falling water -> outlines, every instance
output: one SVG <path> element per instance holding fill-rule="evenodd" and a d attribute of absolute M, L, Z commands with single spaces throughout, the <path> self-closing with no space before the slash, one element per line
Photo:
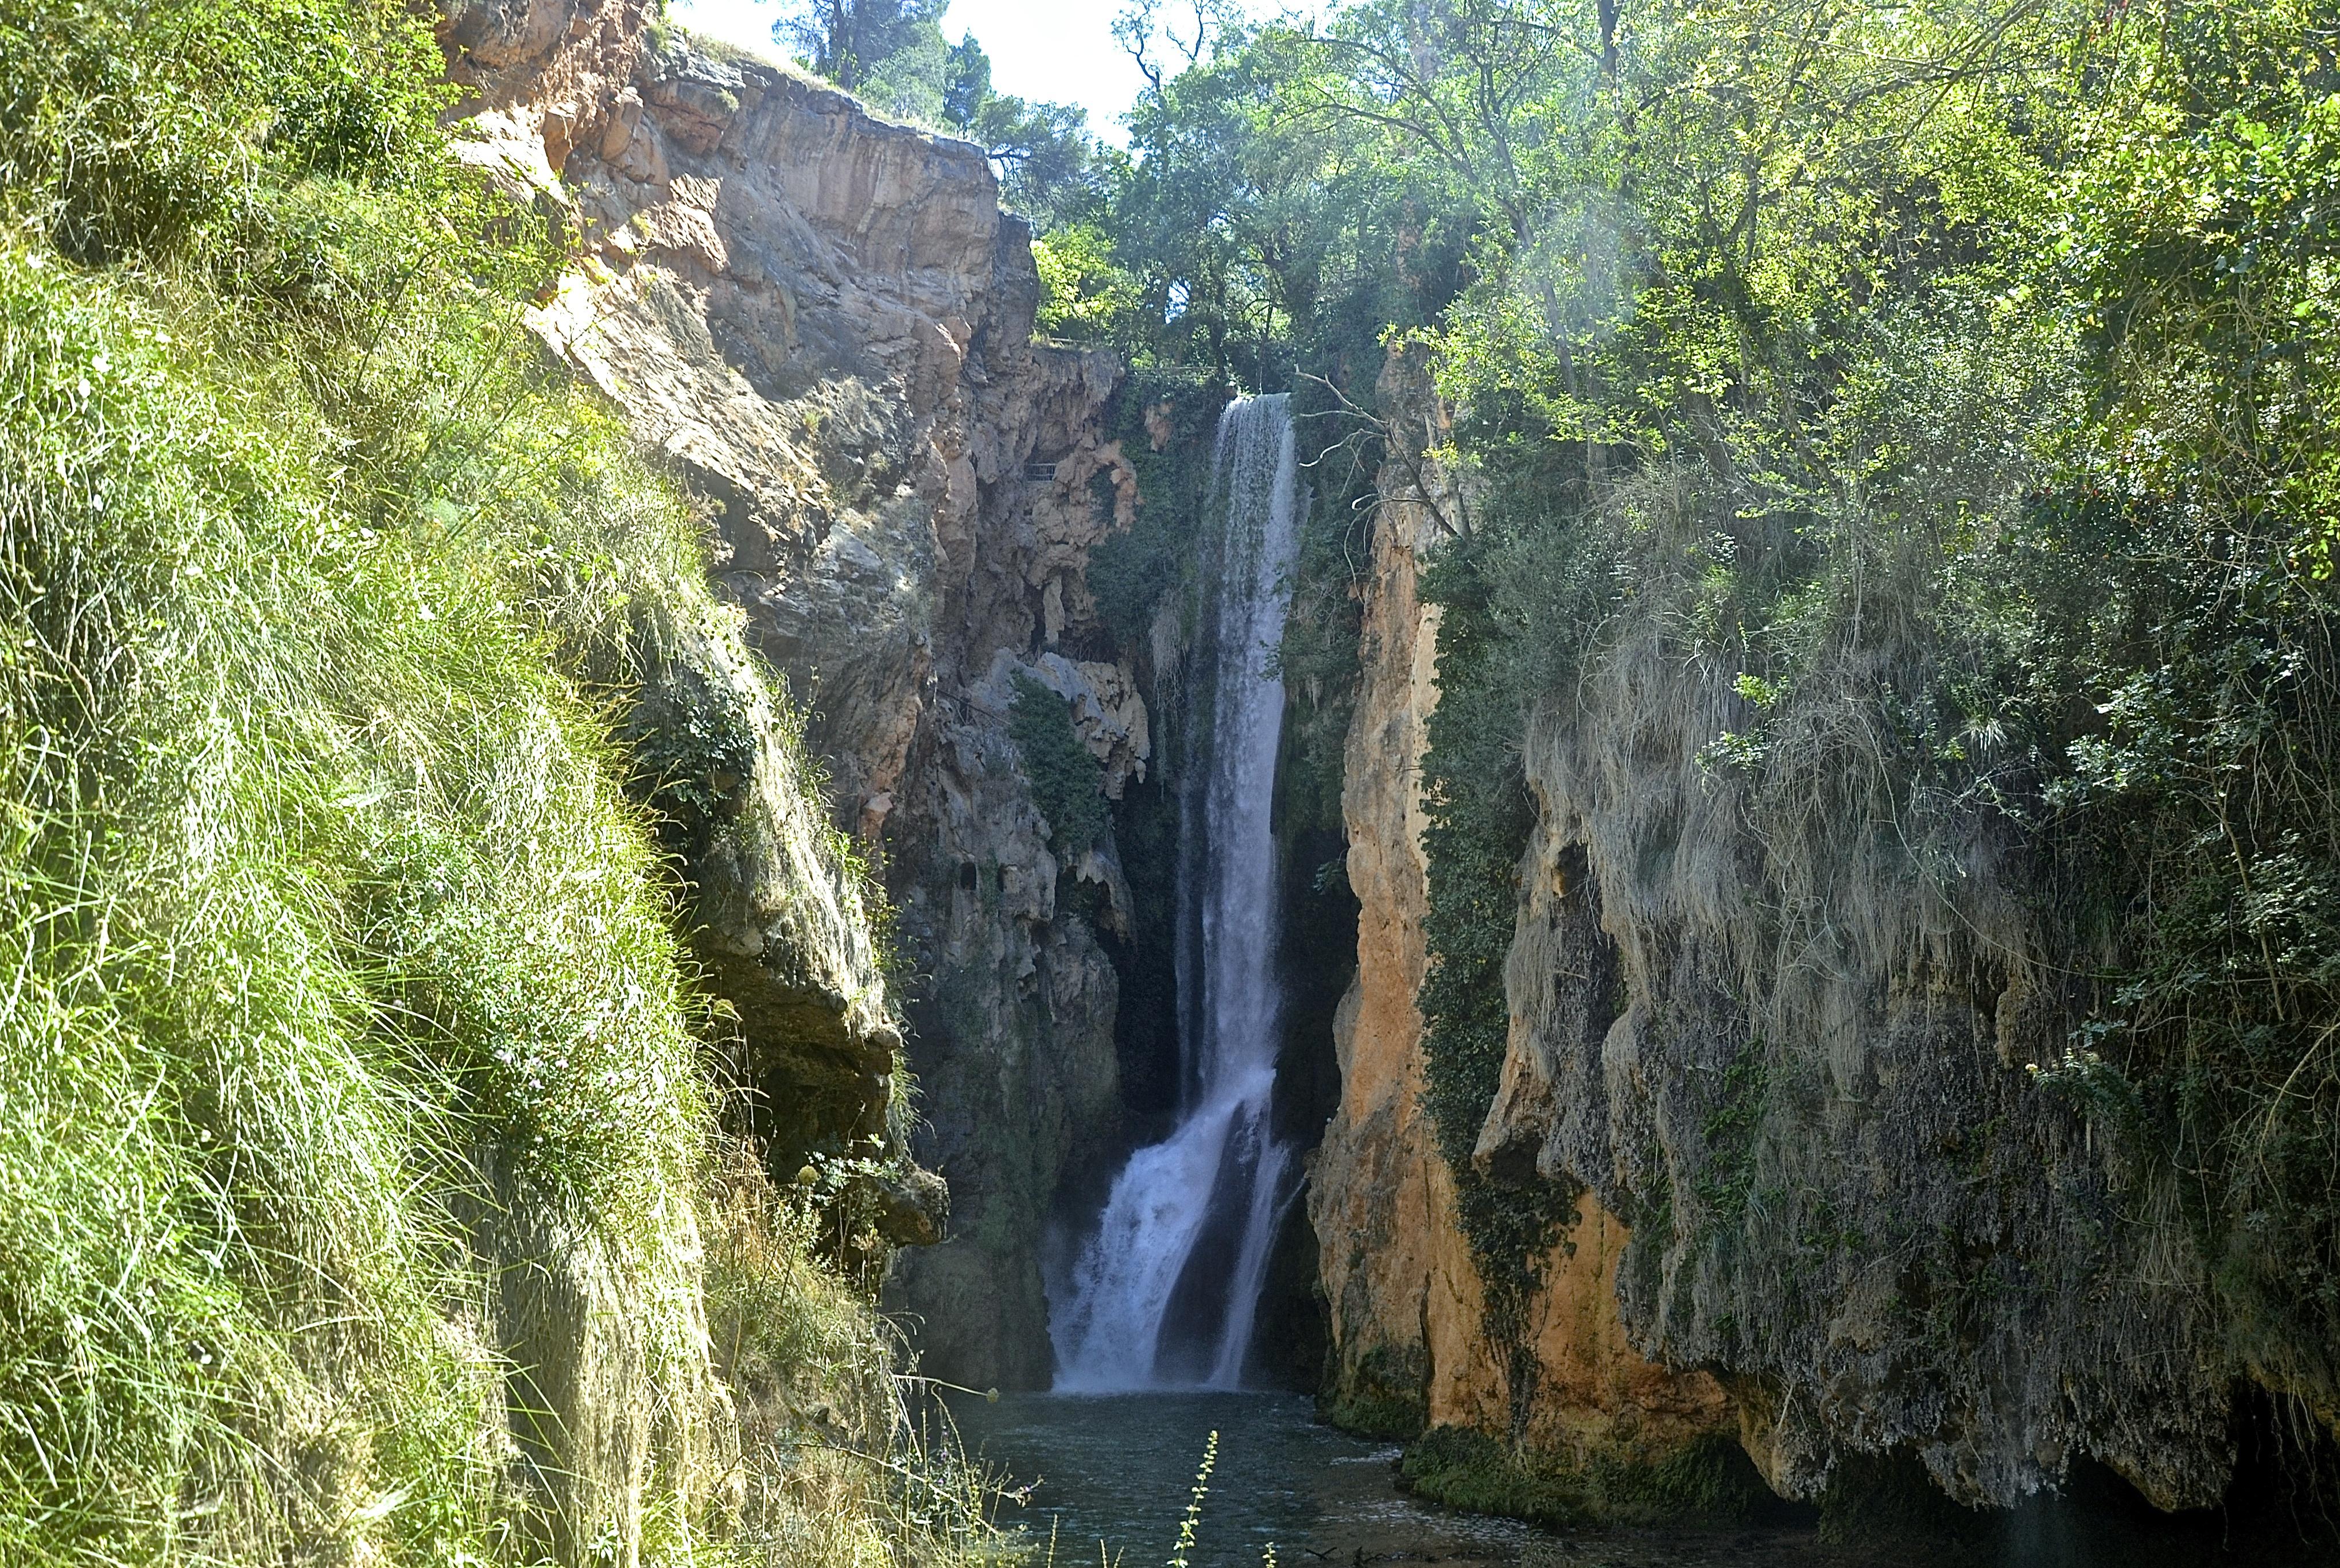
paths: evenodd
<path fill-rule="evenodd" d="M 1052 1325 L 1059 1388 L 1098 1392 L 1177 1384 L 1232 1387 L 1239 1381 L 1275 1233 L 1293 1193 L 1291 1152 L 1270 1128 L 1280 1004 L 1274 968 L 1274 857 L 1269 818 L 1285 694 L 1270 660 L 1284 631 L 1296 541 L 1297 479 L 1288 400 L 1281 395 L 1238 400 L 1225 411 L 1218 428 L 1213 498 L 1220 524 L 1205 567 L 1206 607 L 1182 818 L 1177 969 L 1184 1104 L 1173 1136 L 1134 1155 L 1113 1186 L 1098 1231 L 1073 1265 L 1068 1300 Z"/>

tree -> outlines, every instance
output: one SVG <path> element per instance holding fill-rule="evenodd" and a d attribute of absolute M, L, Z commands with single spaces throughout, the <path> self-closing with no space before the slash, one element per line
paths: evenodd
<path fill-rule="evenodd" d="M 1083 109 L 1074 104 L 1030 102 L 993 89 L 989 57 L 971 33 L 948 51 L 940 101 L 941 124 L 981 145 L 1001 177 L 1005 203 L 1045 230 L 1079 220 L 1096 197 L 1096 152 Z"/>
<path fill-rule="evenodd" d="M 1147 323 L 1142 352 L 1166 362 L 1197 365 L 1245 384 L 1266 386 L 1287 372 L 1294 342 L 1315 333 L 1325 289 L 1392 270 L 1402 246 L 1388 205 L 1395 191 L 1368 143 L 1343 127 L 1290 114 L 1285 101 L 1293 75 L 1316 65 L 1290 29 L 1250 25 L 1237 8 L 1207 0 L 1170 8 L 1137 0 L 1116 24 L 1115 34 L 1149 80 L 1129 117 L 1134 146 L 1113 177 L 1110 230 L 1118 263 L 1138 278 L 1146 308 L 1129 319 Z M 1363 318 L 1344 312 L 1349 327 Z"/>
<path fill-rule="evenodd" d="M 1155 45 L 1166 43 L 1186 70 L 1199 66 L 1212 55 L 1231 45 L 1239 45 L 1244 35 L 1244 13 L 1236 0 L 1187 0 L 1173 5 L 1165 17 L 1163 0 L 1129 0 L 1112 25 L 1114 36 L 1138 66 L 1155 95 L 1161 94 L 1168 75 L 1175 75 L 1182 68 L 1174 62 L 1166 66 L 1155 58 Z"/>
<path fill-rule="evenodd" d="M 959 130 L 972 126 L 980 110 L 996 96 L 991 79 L 991 61 L 971 32 L 964 35 L 959 44 L 950 48 L 946 73 L 942 108 L 946 123 Z"/>
<path fill-rule="evenodd" d="M 795 50 L 807 67 L 854 93 L 882 112 L 931 122 L 940 118 L 950 54 L 939 27 L 949 0 L 786 0 L 786 9 L 772 29 L 776 41 Z"/>

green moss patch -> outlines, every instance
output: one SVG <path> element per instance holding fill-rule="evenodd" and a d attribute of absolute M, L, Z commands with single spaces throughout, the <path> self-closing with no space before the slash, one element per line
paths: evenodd
<path fill-rule="evenodd" d="M 1402 1484 L 1416 1495 L 1451 1507 L 1509 1516 L 1552 1528 L 1664 1521 L 1681 1523 L 1724 1525 L 1768 1519 L 1782 1509 L 1737 1443 L 1725 1434 L 1710 1434 L 1653 1463 L 1622 1454 L 1601 1454 L 1578 1465 L 1510 1445 L 1483 1433 L 1454 1426 L 1437 1426 L 1411 1445 L 1401 1464 Z"/>
<path fill-rule="evenodd" d="M 1015 677 L 1009 729 L 1032 787 L 1032 799 L 1050 826 L 1052 847 L 1067 860 L 1085 855 L 1109 829 L 1108 806 L 1103 792 L 1103 767 L 1077 736 L 1066 700 L 1034 677 L 1019 672 Z"/>

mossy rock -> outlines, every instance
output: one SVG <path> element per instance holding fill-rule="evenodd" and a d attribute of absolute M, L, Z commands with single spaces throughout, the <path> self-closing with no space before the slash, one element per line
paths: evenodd
<path fill-rule="evenodd" d="M 1599 1522 L 1593 1503 L 1577 1477 L 1537 1468 L 1494 1438 L 1467 1428 L 1440 1426 L 1430 1429 L 1408 1449 L 1399 1467 L 1402 1486 L 1415 1496 L 1458 1509 L 1504 1515 L 1554 1528 L 1580 1526 Z"/>
<path fill-rule="evenodd" d="M 1511 1445 L 1482 1432 L 1438 1425 L 1412 1444 L 1401 1464 L 1401 1484 L 1414 1495 L 1452 1507 L 1509 1516 L 1552 1528 L 1651 1523 L 1719 1526 L 1781 1522 L 1796 1511 L 1771 1494 L 1737 1442 L 1723 1433 L 1706 1434 L 1661 1459 L 1647 1459 L 1625 1451 L 1597 1454 L 1579 1464 Z"/>
<path fill-rule="evenodd" d="M 1419 1400 L 1375 1390 L 1360 1391 L 1345 1396 L 1328 1396 L 1320 1402 L 1319 1412 L 1324 1420 L 1342 1430 L 1363 1436 L 1411 1440 L 1423 1432 L 1426 1419 L 1425 1408 Z"/>

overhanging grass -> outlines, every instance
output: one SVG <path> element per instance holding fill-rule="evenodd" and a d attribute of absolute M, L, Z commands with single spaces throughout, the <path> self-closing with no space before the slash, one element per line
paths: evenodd
<path fill-rule="evenodd" d="M 147 1554 L 213 1545 L 234 1555 L 337 1535 L 401 1543 L 429 1558 L 491 1551 L 501 1474 L 482 1274 L 449 1218 L 451 1198 L 573 1209 L 627 1273 L 684 1275 L 677 1238 L 656 1223 L 690 1184 L 706 1108 L 676 954 L 645 833 L 618 791 L 598 720 L 562 676 L 506 561 L 451 529 L 377 527 L 351 505 L 332 427 L 291 381 L 219 345 L 195 299 L 157 283 L 107 281 L 23 251 L 0 259 L 0 521 L 6 541 L 5 877 L 15 918 L 0 932 L 8 1094 L 0 1139 L 9 1214 L 0 1267 L 8 1355 L 0 1366 L 0 1518 L 15 1562 Z M 650 1326 L 658 1360 L 686 1359 L 696 1323 L 676 1312 Z"/>
<path fill-rule="evenodd" d="M 698 1051 L 708 1023 L 673 937 L 671 890 L 606 722 L 687 622 L 723 630 L 679 493 L 635 457 L 614 417 L 541 360 L 520 317 L 559 255 L 557 226 L 451 167 L 432 119 L 446 96 L 427 29 L 394 7 L 321 0 L 71 7 L 0 0 L 0 1562 L 20 1563 L 593 1561 L 622 1551 L 637 1503 L 649 1561 L 729 1560 L 739 1486 L 709 1372 L 709 1307 L 801 1328 L 759 1342 L 807 1384 L 885 1391 L 825 1480 L 751 1453 L 791 1508 L 837 1502 L 836 1538 L 805 1561 L 866 1561 L 933 1528 L 903 1510 L 886 1350 L 863 1305 L 808 1261 L 799 1226 L 740 1247 L 725 1206 L 706 1203 L 713 1107 Z"/>

